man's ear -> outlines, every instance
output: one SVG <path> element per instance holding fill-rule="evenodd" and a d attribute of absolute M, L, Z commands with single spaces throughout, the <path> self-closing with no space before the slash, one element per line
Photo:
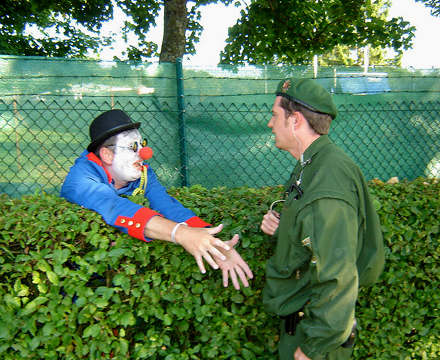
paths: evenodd
<path fill-rule="evenodd" d="M 294 121 L 293 122 L 294 127 L 295 125 L 295 129 L 298 127 L 302 126 L 304 123 L 308 123 L 307 122 L 304 116 L 301 112 L 297 111 L 295 111 L 292 115 Z"/>
<path fill-rule="evenodd" d="M 106 165 L 111 165 L 113 161 L 114 155 L 112 151 L 111 151 L 106 147 L 102 147 L 99 152 L 102 163 Z"/>
<path fill-rule="evenodd" d="M 290 126 L 293 126 L 296 130 L 297 124 L 298 126 L 301 122 L 301 113 L 297 111 L 296 111 L 290 115 L 288 119 L 290 124 Z"/>

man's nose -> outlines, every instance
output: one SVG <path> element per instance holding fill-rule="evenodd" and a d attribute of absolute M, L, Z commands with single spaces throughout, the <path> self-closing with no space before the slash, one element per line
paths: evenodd
<path fill-rule="evenodd" d="M 271 118 L 267 125 L 270 129 L 271 128 L 273 127 L 273 123 L 272 118 Z"/>

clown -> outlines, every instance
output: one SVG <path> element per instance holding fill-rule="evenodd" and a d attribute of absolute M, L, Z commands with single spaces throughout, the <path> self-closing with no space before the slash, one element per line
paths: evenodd
<path fill-rule="evenodd" d="M 195 258 L 201 272 L 206 273 L 203 260 L 215 269 L 221 268 L 223 275 L 223 283 L 226 288 L 230 277 L 235 289 L 240 289 L 239 278 L 244 287 L 249 286 L 248 278 L 252 278 L 253 274 L 246 263 L 234 248 L 240 236 L 236 235 L 229 241 L 224 242 L 214 236 L 224 228 L 222 224 L 212 227 L 168 194 L 149 165 L 143 162 L 151 158 L 153 151 L 147 146 L 147 141 L 143 140 L 139 132 L 140 122 L 133 123 L 127 114 L 120 110 L 110 110 L 97 117 L 90 125 L 91 143 L 75 162 L 62 185 L 61 196 L 72 202 L 101 214 L 106 223 L 136 238 L 148 242 L 154 239 L 169 241 L 181 245 Z M 137 204 L 122 195 L 135 195 L 140 193 L 148 199 L 150 206 L 146 207 Z"/>

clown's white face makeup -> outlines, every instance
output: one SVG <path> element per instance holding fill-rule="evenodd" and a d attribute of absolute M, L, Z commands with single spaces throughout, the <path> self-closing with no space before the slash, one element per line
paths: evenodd
<path fill-rule="evenodd" d="M 141 142 L 142 141 L 141 136 L 138 130 L 130 130 L 117 134 L 115 146 L 111 147 L 113 151 L 114 155 L 112 163 L 109 169 L 115 182 L 117 188 L 123 186 L 128 182 L 136 180 L 141 177 L 142 164 L 142 160 L 139 155 L 139 151 Z M 133 145 L 136 141 L 138 144 L 137 151 L 133 152 Z"/>

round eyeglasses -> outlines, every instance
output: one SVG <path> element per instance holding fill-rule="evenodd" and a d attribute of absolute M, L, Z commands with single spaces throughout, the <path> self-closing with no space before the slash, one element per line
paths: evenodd
<path fill-rule="evenodd" d="M 123 146 L 119 146 L 115 144 L 108 145 L 105 147 L 112 147 L 110 146 L 123 148 L 130 149 L 136 154 L 140 147 L 146 147 L 148 143 L 147 139 L 145 138 L 141 141 L 140 145 L 137 141 L 132 144 L 134 145 L 127 147 Z"/>

